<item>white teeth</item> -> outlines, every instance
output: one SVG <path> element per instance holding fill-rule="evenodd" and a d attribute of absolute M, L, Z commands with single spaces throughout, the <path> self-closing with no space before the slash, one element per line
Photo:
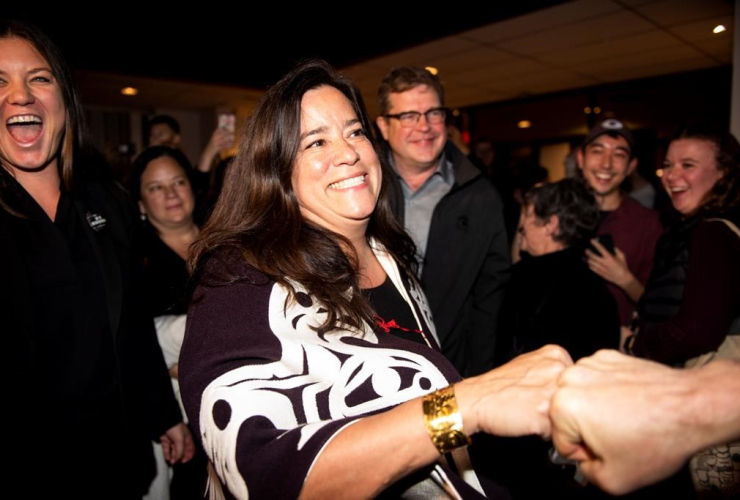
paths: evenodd
<path fill-rule="evenodd" d="M 683 188 L 670 188 L 670 191 L 675 193 L 676 192 L 681 192 L 686 191 L 689 189 L 687 188 L 681 187 Z"/>
<path fill-rule="evenodd" d="M 330 184 L 329 187 L 333 189 L 344 189 L 352 187 L 357 186 L 363 183 L 365 178 L 365 173 L 358 176 L 348 179 L 334 183 Z"/>
<path fill-rule="evenodd" d="M 20 123 L 34 123 L 41 124 L 42 122 L 41 118 L 37 116 L 33 115 L 18 115 L 12 117 L 7 120 L 6 124 L 9 125 Z"/>
<path fill-rule="evenodd" d="M 605 180 L 611 180 L 613 176 L 612 175 L 604 174 L 595 174 L 598 179 Z"/>

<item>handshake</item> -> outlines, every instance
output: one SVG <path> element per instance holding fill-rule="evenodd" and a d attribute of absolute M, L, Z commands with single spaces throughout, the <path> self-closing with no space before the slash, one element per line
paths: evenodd
<path fill-rule="evenodd" d="M 517 379 L 507 376 L 519 394 L 525 388 L 550 386 L 549 405 L 541 399 L 539 405 L 531 408 L 541 416 L 532 432 L 553 438 L 554 445 L 562 456 L 579 462 L 580 470 L 588 479 L 609 493 L 622 494 L 653 483 L 674 473 L 694 454 L 710 446 L 740 438 L 740 363 L 729 361 L 717 361 L 698 369 L 673 369 L 657 363 L 627 356 L 616 351 L 602 350 L 573 364 L 561 348 L 547 346 L 479 377 L 468 380 L 478 384 L 501 370 L 505 372 L 519 364 L 519 373 L 527 374 Z M 499 422 L 494 425 L 478 415 L 478 429 L 505 435 Z M 542 383 L 549 375 L 550 383 Z M 519 434 L 522 430 L 514 430 L 511 434 Z M 532 419 L 522 418 L 519 423 Z"/>

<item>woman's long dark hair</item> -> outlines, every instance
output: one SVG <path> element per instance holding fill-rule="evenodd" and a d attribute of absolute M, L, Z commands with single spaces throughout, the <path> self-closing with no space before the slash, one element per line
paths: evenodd
<path fill-rule="evenodd" d="M 707 141 L 715 147 L 715 160 L 717 169 L 723 174 L 706 196 L 700 208 L 701 213 L 712 215 L 720 215 L 740 205 L 740 143 L 731 133 L 710 124 L 695 123 L 681 127 L 674 135 L 672 140 L 691 139 Z"/>
<path fill-rule="evenodd" d="M 74 161 L 87 151 L 85 122 L 80 98 L 70 70 L 58 48 L 42 31 L 30 24 L 18 21 L 12 21 L 0 20 L 0 39 L 15 38 L 21 39 L 30 43 L 48 63 L 61 91 L 66 111 L 66 117 L 59 162 L 60 176 L 67 190 L 71 192 L 76 186 L 76 180 L 80 177 L 81 171 L 72 169 Z M 7 206 L 2 198 L 2 191 L 9 186 L 8 172 L 4 168 L 0 168 L 0 208 L 15 213 L 14 209 Z"/>
<path fill-rule="evenodd" d="M 352 246 L 345 237 L 305 220 L 301 213 L 292 186 L 292 173 L 299 147 L 301 101 L 306 92 L 324 85 L 334 87 L 346 96 L 378 154 L 379 150 L 359 91 L 347 78 L 337 73 L 324 61 L 312 60 L 299 65 L 268 91 L 261 101 L 240 141 L 238 154 L 226 174 L 223 190 L 212 214 L 197 241 L 193 244 L 189 263 L 196 280 L 201 276 L 206 262 L 218 251 L 238 251 L 248 263 L 290 290 L 293 299 L 295 291 L 289 280 L 301 285 L 328 310 L 327 319 L 317 330 L 323 334 L 344 325 L 359 325 L 362 319 L 372 323 L 373 311 L 360 292 L 357 259 Z M 369 221 L 366 237 L 382 244 L 407 276 L 413 275 L 416 269 L 414 244 L 395 220 L 391 211 L 391 169 L 381 160 L 383 175 L 377 206 Z"/>

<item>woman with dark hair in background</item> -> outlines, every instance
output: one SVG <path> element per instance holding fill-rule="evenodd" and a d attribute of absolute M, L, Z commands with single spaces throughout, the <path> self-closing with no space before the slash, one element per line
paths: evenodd
<path fill-rule="evenodd" d="M 153 317 L 165 315 L 184 315 L 187 311 L 185 300 L 188 275 L 186 263 L 191 245 L 200 231 L 193 218 L 196 203 L 190 180 L 192 169 L 187 159 L 181 151 L 164 146 L 154 146 L 144 150 L 135 160 L 128 178 L 129 191 L 133 200 L 137 203 L 144 228 L 142 239 L 145 259 L 147 304 Z"/>
<path fill-rule="evenodd" d="M 521 252 L 526 254 L 514 267 L 502 310 L 498 345 L 498 363 L 507 361 L 518 355 L 552 343 L 564 347 L 575 361 L 602 348 L 619 348 L 619 321 L 615 302 L 602 280 L 591 272 L 581 256 L 595 232 L 598 221 L 598 205 L 589 188 L 579 180 L 566 179 L 532 188 L 525 195 L 519 227 Z"/>
<path fill-rule="evenodd" d="M 269 90 L 253 115 L 214 211 L 194 246 L 191 259 L 199 283 L 193 296 L 180 363 L 180 379 L 185 406 L 221 481 L 236 498 L 324 498 L 416 495 L 420 497 L 497 495 L 493 485 L 474 475 L 465 448 L 469 435 L 480 431 L 505 435 L 549 434 L 547 410 L 557 375 L 570 360 L 562 349 L 551 347 L 526 355 L 499 369 L 463 381 L 440 351 L 426 301 L 414 275 L 414 244 L 390 214 L 389 168 L 381 166 L 371 128 L 357 88 L 321 61 L 302 64 Z"/>
<path fill-rule="evenodd" d="M 131 233 L 135 226 L 131 206 L 122 189 L 110 182 L 92 178 L 96 173 L 86 149 L 82 110 L 70 73 L 56 47 L 40 30 L 22 23 L 0 21 L 0 268 L 0 316 L 3 322 L 7 370 L 5 400 L 10 418 L 5 444 L 10 466 L 5 475 L 29 497 L 112 498 L 137 498 L 146 492 L 154 471 L 150 439 L 161 439 L 171 462 L 187 459 L 192 445 L 175 400 L 151 323 L 141 312 L 135 262 L 131 255 Z"/>
<path fill-rule="evenodd" d="M 191 183 L 192 168 L 184 154 L 179 150 L 164 146 L 154 146 L 144 150 L 134 161 L 128 180 L 129 193 L 138 206 L 143 225 L 140 237 L 144 271 L 143 292 L 148 313 L 154 320 L 158 340 L 168 367 L 175 395 L 181 404 L 178 376 L 178 362 L 185 331 L 187 307 L 186 302 L 186 288 L 189 277 L 186 263 L 191 245 L 199 233 L 199 228 L 193 221 L 196 203 Z M 195 459 L 185 464 L 174 464 L 172 482 L 163 457 L 155 445 L 158 473 L 147 498 L 152 498 L 155 487 L 164 498 L 180 499 L 187 498 L 203 498 L 206 480 L 206 458 L 202 451 L 197 452 Z"/>

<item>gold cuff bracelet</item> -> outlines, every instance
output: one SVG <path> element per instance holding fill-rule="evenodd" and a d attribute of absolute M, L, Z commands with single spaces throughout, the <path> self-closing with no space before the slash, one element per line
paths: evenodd
<path fill-rule="evenodd" d="M 454 393 L 454 389 L 452 385 L 444 388 L 423 396 L 423 410 L 425 423 L 429 436 L 441 455 L 457 448 L 466 446 L 471 443 L 471 439 L 464 433 L 462 416 L 459 412 Z"/>

